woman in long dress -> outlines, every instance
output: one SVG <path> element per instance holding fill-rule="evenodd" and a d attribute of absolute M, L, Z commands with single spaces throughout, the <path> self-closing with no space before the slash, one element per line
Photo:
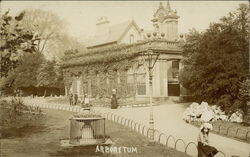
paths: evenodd
<path fill-rule="evenodd" d="M 198 137 L 198 147 L 197 145 L 198 153 L 198 157 L 212 157 L 218 153 L 218 150 L 216 148 L 209 145 L 209 131 L 212 130 L 212 125 L 208 123 L 204 123 L 203 125 L 202 123 L 200 130 L 201 130 Z"/>
<path fill-rule="evenodd" d="M 114 89 L 112 90 L 111 103 L 111 109 L 117 109 L 118 107 L 118 103 L 116 95 L 116 90 Z"/>

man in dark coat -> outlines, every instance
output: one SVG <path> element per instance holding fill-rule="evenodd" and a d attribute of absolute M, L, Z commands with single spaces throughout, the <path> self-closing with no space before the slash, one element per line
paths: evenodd
<path fill-rule="evenodd" d="M 77 105 L 78 99 L 78 95 L 76 94 L 74 94 L 74 105 Z"/>

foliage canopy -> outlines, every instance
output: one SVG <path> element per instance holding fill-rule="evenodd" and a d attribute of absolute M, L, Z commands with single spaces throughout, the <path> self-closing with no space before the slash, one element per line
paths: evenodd
<path fill-rule="evenodd" d="M 9 71 L 12 70 L 17 67 L 18 63 L 18 61 L 23 54 L 28 53 L 32 53 L 36 51 L 36 44 L 39 39 L 37 35 L 34 34 L 34 32 L 30 31 L 23 27 L 21 23 L 26 12 L 22 12 L 18 15 L 14 17 L 8 15 L 10 11 L 7 11 L 7 12 L 0 16 L 0 44 L 1 64 L 1 68 L 0 73 L 2 78 L 7 76 Z"/>
<path fill-rule="evenodd" d="M 241 92 L 242 84 L 246 79 L 249 72 L 249 29 L 249 6 L 242 4 L 235 12 L 231 12 L 217 23 L 212 23 L 206 31 L 201 33 L 195 30 L 191 30 L 187 36 L 185 45 L 183 46 L 184 50 L 184 67 L 180 73 L 180 83 L 192 93 L 196 100 L 201 101 L 206 101 L 213 104 L 217 104 L 227 111 L 241 108 L 244 110 L 246 106 L 246 97 L 243 98 Z"/>

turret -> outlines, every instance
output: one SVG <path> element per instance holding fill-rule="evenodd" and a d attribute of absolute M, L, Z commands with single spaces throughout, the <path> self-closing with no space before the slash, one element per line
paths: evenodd
<path fill-rule="evenodd" d="M 175 9 L 175 11 L 171 9 L 169 1 L 168 2 L 167 0 L 165 8 L 162 3 L 161 1 L 158 9 L 153 16 L 154 18 L 151 20 L 153 23 L 154 28 L 156 32 L 163 33 L 165 34 L 165 38 L 168 40 L 174 41 L 178 39 L 178 20 L 179 16 L 177 16 L 177 12 Z"/>

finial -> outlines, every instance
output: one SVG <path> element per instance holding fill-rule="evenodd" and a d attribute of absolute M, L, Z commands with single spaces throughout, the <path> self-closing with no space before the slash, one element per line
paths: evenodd
<path fill-rule="evenodd" d="M 169 0 L 167 0 L 167 4 L 166 8 L 169 12 L 171 10 L 170 5 L 170 4 Z"/>
<path fill-rule="evenodd" d="M 160 9 L 164 8 L 162 2 L 160 2 L 159 7 Z"/>

